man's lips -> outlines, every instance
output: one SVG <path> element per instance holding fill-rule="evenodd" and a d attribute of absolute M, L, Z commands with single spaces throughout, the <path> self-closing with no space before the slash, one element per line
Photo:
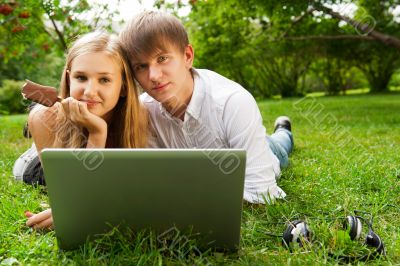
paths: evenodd
<path fill-rule="evenodd" d="M 153 87 L 153 90 L 155 90 L 159 91 L 167 87 L 170 83 L 164 83 L 166 84 L 161 84 Z"/>

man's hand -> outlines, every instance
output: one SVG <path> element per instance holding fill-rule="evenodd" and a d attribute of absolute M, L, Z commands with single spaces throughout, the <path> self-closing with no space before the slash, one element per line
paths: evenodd
<path fill-rule="evenodd" d="M 25 211 L 25 215 L 28 219 L 26 223 L 26 225 L 35 229 L 53 229 L 53 219 L 51 209 L 47 209 L 47 210 L 41 212 L 37 214 L 34 214 L 28 211 Z"/>

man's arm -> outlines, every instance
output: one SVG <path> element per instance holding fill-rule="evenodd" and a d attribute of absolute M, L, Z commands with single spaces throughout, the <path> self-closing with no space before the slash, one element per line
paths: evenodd
<path fill-rule="evenodd" d="M 247 155 L 245 185 L 244 199 L 253 203 L 265 203 L 264 197 L 268 201 L 272 201 L 276 198 L 284 198 L 287 194 L 277 185 L 276 178 L 280 173 L 279 162 L 275 155 L 272 152 L 266 140 L 266 130 L 262 123 L 262 118 L 258 107 L 252 95 L 246 91 L 241 91 L 232 95 L 227 101 L 224 108 L 223 119 L 227 140 L 231 148 L 237 148 L 246 149 Z"/>

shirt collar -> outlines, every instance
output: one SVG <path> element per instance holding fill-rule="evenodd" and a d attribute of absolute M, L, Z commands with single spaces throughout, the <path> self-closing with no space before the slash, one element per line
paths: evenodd
<path fill-rule="evenodd" d="M 205 96 L 205 89 L 203 81 L 200 76 L 196 69 L 192 68 L 192 70 L 194 81 L 194 87 L 192 96 L 190 102 L 186 111 L 186 113 L 190 114 L 194 119 L 198 120 L 201 111 Z"/>
<path fill-rule="evenodd" d="M 192 72 L 194 80 L 194 87 L 192 96 L 188 106 L 185 112 L 185 118 L 187 113 L 188 114 L 195 119 L 198 120 L 202 106 L 203 101 L 205 96 L 205 89 L 204 84 L 198 72 L 193 68 L 192 67 Z M 179 119 L 174 117 L 163 107 L 163 105 L 159 102 L 158 102 L 159 108 L 160 111 L 162 115 L 170 119 Z"/>

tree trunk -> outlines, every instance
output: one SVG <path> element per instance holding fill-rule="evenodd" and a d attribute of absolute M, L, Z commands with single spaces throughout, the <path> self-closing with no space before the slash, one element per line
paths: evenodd
<path fill-rule="evenodd" d="M 395 71 L 395 66 L 394 68 L 393 60 L 389 60 L 385 62 L 381 60 L 377 62 L 372 62 L 367 65 L 361 66 L 359 67 L 363 72 L 367 79 L 370 86 L 370 93 L 378 93 L 390 91 L 388 85 L 392 76 Z"/>
<path fill-rule="evenodd" d="M 370 87 L 370 92 L 373 93 L 380 93 L 389 91 L 389 87 L 388 86 L 392 73 L 390 75 L 387 73 L 383 73 L 376 75 L 375 74 L 370 72 L 366 73 L 364 72 L 367 77 Z"/>

